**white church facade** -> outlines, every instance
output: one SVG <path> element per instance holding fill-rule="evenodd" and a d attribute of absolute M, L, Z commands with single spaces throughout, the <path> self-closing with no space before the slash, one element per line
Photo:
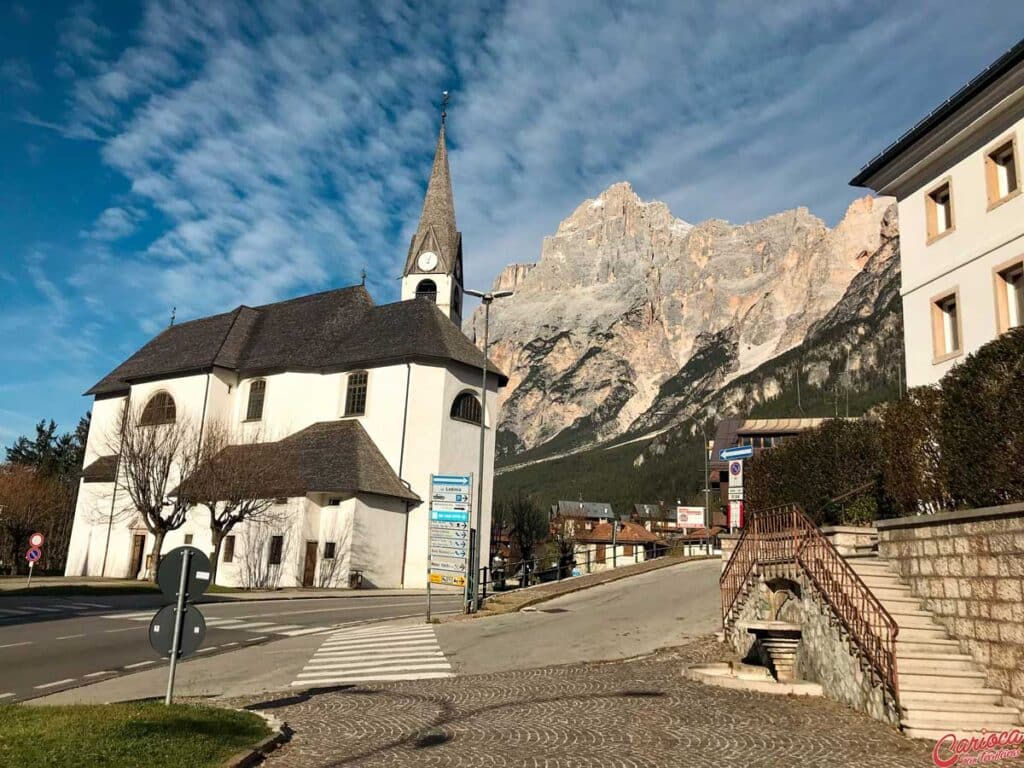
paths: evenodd
<path fill-rule="evenodd" d="M 67 575 L 145 578 L 151 569 L 154 537 L 133 509 L 118 473 L 124 472 L 117 437 L 123 413 L 155 412 L 163 423 L 176 420 L 197 426 L 197 435 L 223 424 L 240 439 L 236 450 L 259 449 L 290 464 L 288 473 L 269 471 L 259 479 L 261 498 L 274 499 L 270 521 L 242 521 L 223 542 L 217 569 L 218 585 L 249 587 L 345 587 L 357 572 L 364 586 L 421 588 L 427 581 L 430 478 L 432 474 L 478 474 L 480 419 L 485 423 L 483 495 L 481 541 L 489 541 L 497 394 L 507 380 L 461 331 L 462 249 L 454 213 L 443 120 L 419 226 L 410 245 L 403 277 L 401 301 L 378 306 L 363 286 L 348 287 L 257 307 L 240 306 L 229 312 L 170 326 L 86 392 L 95 398 L 66 571 Z M 209 553 L 213 550 L 208 510 L 200 505 L 189 509 L 184 525 L 165 536 L 162 553 L 187 542 Z M 480 411 L 482 368 L 487 364 L 487 413 Z M 482 552 L 477 565 L 486 565 L 487 553 Z"/>

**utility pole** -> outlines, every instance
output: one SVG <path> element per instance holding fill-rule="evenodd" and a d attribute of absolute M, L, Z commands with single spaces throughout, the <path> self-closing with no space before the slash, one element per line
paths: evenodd
<path fill-rule="evenodd" d="M 513 295 L 512 291 L 483 292 L 465 289 L 464 293 L 481 299 L 484 309 L 484 335 L 481 398 L 481 408 L 477 486 L 477 500 L 475 517 L 476 527 L 473 535 L 476 545 L 473 549 L 476 562 L 472 563 L 473 572 L 472 585 L 472 593 L 469 597 L 470 612 L 478 611 L 479 583 L 479 564 L 481 557 L 481 543 L 483 538 L 481 530 L 482 518 L 486 432 L 486 416 L 489 337 L 489 314 L 490 306 L 494 299 L 507 297 Z"/>

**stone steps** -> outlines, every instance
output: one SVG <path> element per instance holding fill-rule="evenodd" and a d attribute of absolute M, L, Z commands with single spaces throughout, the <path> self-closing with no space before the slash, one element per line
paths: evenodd
<path fill-rule="evenodd" d="M 1001 731 L 1021 724 L 1021 713 L 1017 708 L 1002 706 L 1003 692 L 986 687 L 986 675 L 971 656 L 961 653 L 957 642 L 949 638 L 946 631 L 900 579 L 887 560 L 880 557 L 857 556 L 845 558 L 864 583 L 880 601 L 899 627 L 896 644 L 897 682 L 900 694 L 901 726 L 908 737 L 936 740 L 949 733 L 959 736 L 981 735 L 982 730 Z"/>

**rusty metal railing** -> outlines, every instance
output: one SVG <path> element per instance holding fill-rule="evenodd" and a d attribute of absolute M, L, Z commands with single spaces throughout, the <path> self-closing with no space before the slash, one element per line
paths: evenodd
<path fill-rule="evenodd" d="M 727 629 L 735 620 L 737 603 L 757 566 L 790 564 L 799 567 L 831 610 L 865 660 L 872 677 L 888 689 L 894 700 L 898 701 L 896 654 L 897 623 L 847 562 L 798 505 L 788 505 L 752 514 L 720 579 L 723 625 Z"/>

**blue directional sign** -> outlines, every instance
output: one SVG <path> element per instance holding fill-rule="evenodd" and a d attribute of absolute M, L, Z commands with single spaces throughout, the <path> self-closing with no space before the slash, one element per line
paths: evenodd
<path fill-rule="evenodd" d="M 457 522 L 468 523 L 469 519 L 469 511 L 433 509 L 430 514 L 431 520 L 437 522 Z"/>
<path fill-rule="evenodd" d="M 753 446 L 747 445 L 720 449 L 719 454 L 720 460 L 725 461 L 736 459 L 744 459 L 753 457 L 754 451 Z"/>

